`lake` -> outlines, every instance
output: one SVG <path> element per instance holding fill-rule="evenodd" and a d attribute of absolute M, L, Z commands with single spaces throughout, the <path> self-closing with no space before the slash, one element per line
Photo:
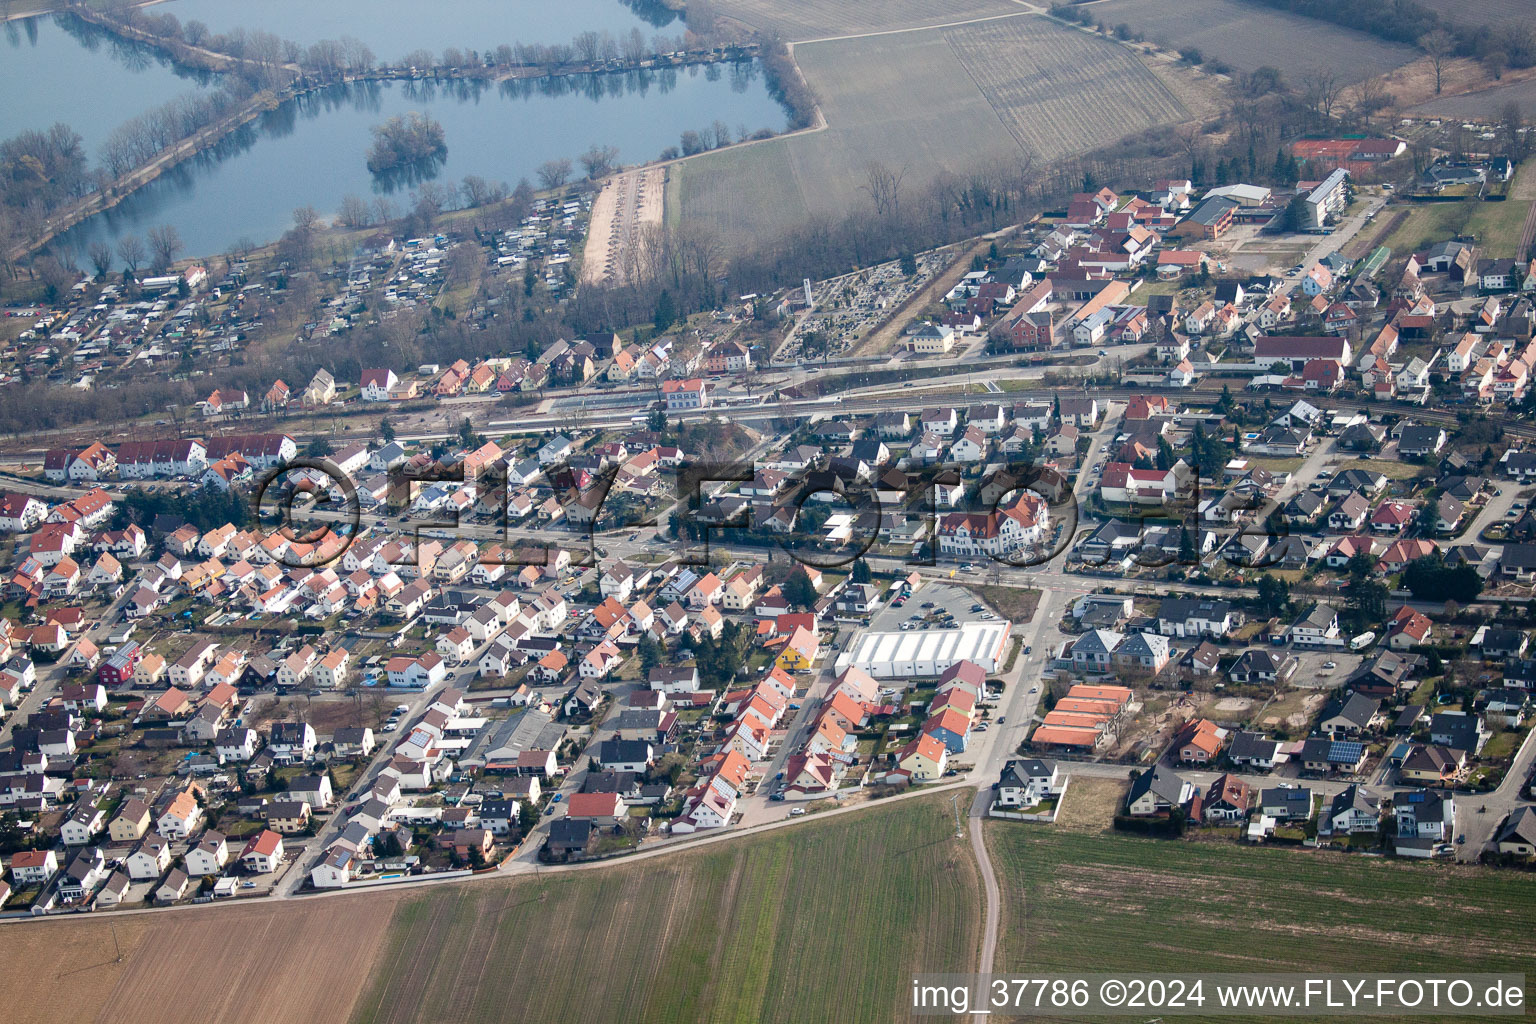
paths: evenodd
<path fill-rule="evenodd" d="M 76 227 L 54 244 L 82 252 L 90 240 L 142 233 L 162 223 L 176 226 L 185 244 L 184 255 L 226 252 L 240 239 L 268 243 L 292 225 L 292 210 L 307 204 L 330 216 L 349 193 L 371 200 L 385 195 L 402 210 L 410 202 L 407 190 L 391 190 L 370 174 L 364 164 L 373 126 L 396 114 L 419 110 L 443 124 L 448 153 L 433 180 L 456 183 L 469 173 L 515 185 L 520 178 L 534 180 L 537 167 L 550 158 L 575 158 L 594 144 L 616 146 L 620 162 L 632 164 L 655 159 L 687 129 L 703 129 L 718 119 L 735 135 L 766 129 L 777 132 L 787 128 L 787 113 L 769 94 L 758 65 L 746 63 L 505 83 L 447 82 L 387 82 L 341 87 L 290 103 L 231 138 L 226 145 L 187 162 L 111 210 Z"/>
<path fill-rule="evenodd" d="M 75 19 L 68 19 L 68 28 L 50 17 L 6 22 L 0 45 L 0 139 L 12 137 L 26 130 L 43 130 L 62 120 L 82 136 L 88 156 L 94 163 L 102 141 L 124 121 L 217 79 L 176 70 L 163 57 L 146 48 L 128 44 Z"/>
<path fill-rule="evenodd" d="M 380 60 L 394 60 L 422 47 L 438 55 L 447 47 L 484 52 L 503 44 L 564 44 L 586 30 L 606 31 L 617 38 L 637 27 L 648 40 L 658 31 L 677 36 L 683 29 L 677 14 L 655 0 L 370 0 L 170 0 L 151 9 L 158 13 L 172 13 L 182 21 L 199 20 L 217 34 L 234 28 L 259 29 L 307 46 L 321 40 L 351 36 L 365 43 Z"/>

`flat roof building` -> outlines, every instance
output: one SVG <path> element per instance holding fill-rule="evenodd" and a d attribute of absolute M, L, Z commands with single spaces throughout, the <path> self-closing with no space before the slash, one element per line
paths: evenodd
<path fill-rule="evenodd" d="M 964 623 L 953 629 L 923 630 L 862 633 L 836 660 L 835 670 L 839 672 L 850 666 L 857 666 L 878 679 L 938 676 L 957 662 L 967 660 L 976 663 L 989 675 L 1001 671 L 1012 624 L 1005 620 Z"/>

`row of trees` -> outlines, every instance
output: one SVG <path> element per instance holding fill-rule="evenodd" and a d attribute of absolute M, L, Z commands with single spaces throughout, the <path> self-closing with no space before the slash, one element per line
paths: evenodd
<path fill-rule="evenodd" d="M 104 182 L 113 180 L 146 163 L 173 145 L 220 121 L 241 108 L 252 98 L 253 90 L 247 81 L 238 77 L 228 80 L 223 88 L 205 92 L 184 94 L 125 122 L 113 131 L 101 145 L 100 164 Z M 276 95 L 269 94 L 268 105 L 276 105 Z"/>
<path fill-rule="evenodd" d="M 815 121 L 816 100 L 813 93 L 802 77 L 784 41 L 775 35 L 760 38 L 759 60 L 764 68 L 769 93 L 790 112 L 790 127 L 796 130 L 810 127 Z"/>
<path fill-rule="evenodd" d="M 196 20 L 181 21 L 174 15 L 135 5 L 133 0 L 116 0 L 102 14 L 131 36 L 146 37 L 186 67 L 224 70 L 219 54 L 240 63 L 237 73 L 255 80 L 262 87 L 281 85 L 297 74 L 333 78 L 372 71 L 378 62 L 368 46 L 352 36 L 322 40 L 306 47 L 266 31 L 235 28 L 220 34 L 213 33 L 204 22 Z"/>

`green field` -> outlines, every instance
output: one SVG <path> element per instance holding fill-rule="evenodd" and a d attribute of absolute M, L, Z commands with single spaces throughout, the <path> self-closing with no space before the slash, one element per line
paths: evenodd
<path fill-rule="evenodd" d="M 1536 876 L 1282 848 L 1254 848 L 1227 842 L 1159 841 L 1096 831 L 1075 831 L 993 822 L 985 831 L 1003 892 L 1003 929 L 995 971 L 1046 973 L 1110 971 L 1160 972 L 1460 971 L 1528 973 L 1536 953 L 1536 935 L 1531 928 L 1536 898 Z"/>
<path fill-rule="evenodd" d="M 1416 204 L 1411 207 L 1407 218 L 1381 243 L 1391 249 L 1394 255 L 1405 256 L 1440 241 L 1446 241 L 1465 230 L 1479 204 L 1462 202 Z"/>
<path fill-rule="evenodd" d="M 910 972 L 971 970 L 980 938 L 979 882 L 969 846 L 954 839 L 949 804 L 933 796 L 725 843 L 695 854 L 680 853 L 635 864 L 500 883 L 451 886 L 404 899 L 383 939 L 388 944 L 353 1015 L 358 1022 L 389 1021 L 709 1021 L 713 1022 L 890 1021 L 905 1002 Z"/>
<path fill-rule="evenodd" d="M 1517 252 L 1525 221 L 1531 207 L 1531 201 L 1510 199 L 1502 202 L 1480 203 L 1467 224 L 1467 230 L 1478 238 L 1480 246 L 1480 257 L 1495 258 L 1506 257 L 1524 259 Z"/>
<path fill-rule="evenodd" d="M 1525 221 L 1531 207 L 1531 200 L 1511 198 L 1501 202 L 1484 202 L 1480 201 L 1427 203 L 1412 205 L 1407 218 L 1382 242 L 1397 255 L 1405 255 L 1460 234 L 1477 236 L 1480 257 L 1515 257 Z"/>

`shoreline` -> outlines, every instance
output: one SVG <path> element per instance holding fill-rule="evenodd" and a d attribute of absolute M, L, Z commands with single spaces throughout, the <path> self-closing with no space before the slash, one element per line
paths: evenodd
<path fill-rule="evenodd" d="M 581 65 L 562 67 L 513 66 L 487 74 L 458 74 L 390 66 L 332 78 L 314 78 L 292 64 L 280 67 L 294 77 L 278 91 L 263 89 L 253 93 L 240 108 L 223 120 L 177 140 L 143 164 L 128 171 L 111 184 L 65 206 L 46 218 L 40 232 L 14 246 L 6 256 L 15 262 L 37 254 L 62 235 L 95 216 L 111 210 L 179 164 L 211 150 L 262 114 L 329 88 L 369 82 L 420 81 L 443 83 L 474 80 L 490 85 L 508 81 L 534 81 L 592 75 L 625 74 L 760 60 L 760 44 L 749 42 L 684 53 L 664 59 L 654 54 L 635 67 L 616 67 Z M 125 41 L 153 48 L 179 68 L 225 74 L 243 61 L 216 51 L 196 49 L 219 67 L 208 67 L 187 61 L 174 45 L 80 5 L 69 5 L 30 16 L 70 14 Z M 654 160 L 618 169 L 618 173 L 647 170 L 671 161 Z M 164 1 L 146 0 L 140 7 Z"/>

